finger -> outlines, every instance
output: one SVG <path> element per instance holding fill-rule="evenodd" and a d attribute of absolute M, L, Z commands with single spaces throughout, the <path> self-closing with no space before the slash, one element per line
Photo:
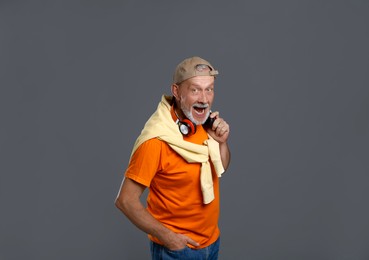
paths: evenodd
<path fill-rule="evenodd" d="M 218 127 L 216 133 L 219 135 L 217 136 L 222 136 L 229 131 L 229 128 L 227 124 L 223 125 Z"/>
<path fill-rule="evenodd" d="M 192 245 L 196 247 L 200 245 L 200 244 L 195 241 L 192 239 L 188 237 L 187 238 L 187 243 Z"/>
<path fill-rule="evenodd" d="M 213 111 L 215 112 L 211 112 L 210 117 L 213 118 L 217 118 L 219 116 L 219 112 L 217 111 Z"/>
<path fill-rule="evenodd" d="M 227 124 L 222 118 L 218 118 L 214 121 L 213 126 L 213 130 L 218 131 L 224 127 L 228 125 Z"/>
<path fill-rule="evenodd" d="M 221 124 L 222 120 L 221 118 L 216 118 L 213 123 L 212 129 L 215 131 L 219 126 Z"/>
<path fill-rule="evenodd" d="M 222 136 L 225 132 L 225 129 L 220 127 L 218 127 L 216 133 L 218 136 Z"/>

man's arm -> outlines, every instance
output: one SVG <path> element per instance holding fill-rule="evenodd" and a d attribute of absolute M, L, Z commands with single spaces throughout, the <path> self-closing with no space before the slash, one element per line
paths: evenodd
<path fill-rule="evenodd" d="M 190 238 L 186 236 L 181 234 L 177 234 L 167 228 L 157 220 L 145 209 L 140 200 L 140 198 L 146 187 L 128 178 L 125 178 L 122 183 L 120 190 L 116 199 L 115 204 L 127 217 L 130 221 L 140 229 L 146 233 L 158 238 L 168 249 L 173 250 L 178 250 L 184 248 L 188 244 L 195 246 L 199 246 L 199 244 Z"/>
<path fill-rule="evenodd" d="M 220 143 L 219 148 L 220 146 L 220 154 L 224 170 L 225 168 L 225 171 L 228 167 L 230 163 L 230 152 L 227 141 L 223 143 Z"/>

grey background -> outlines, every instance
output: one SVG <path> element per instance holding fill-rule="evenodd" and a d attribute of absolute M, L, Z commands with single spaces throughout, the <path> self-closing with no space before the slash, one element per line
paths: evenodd
<path fill-rule="evenodd" d="M 114 206 L 114 200 L 119 188 L 132 146 L 144 123 L 156 107 L 161 95 L 168 92 L 175 64 L 189 56 L 198 55 L 207 59 L 221 72 L 216 83 L 216 98 L 214 106 L 231 125 L 232 164 L 221 181 L 221 218 L 222 242 L 220 259 L 369 259 L 369 175 L 369 76 L 369 1 L 165 1 L 0 1 L 0 159 L 0 259 L 149 259 L 149 247 L 146 235 L 134 227 Z"/>

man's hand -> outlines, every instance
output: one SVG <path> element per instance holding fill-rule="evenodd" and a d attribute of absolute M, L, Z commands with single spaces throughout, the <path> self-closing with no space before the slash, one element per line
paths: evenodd
<path fill-rule="evenodd" d="M 226 121 L 222 118 L 219 117 L 219 113 L 217 110 L 216 112 L 212 112 L 210 116 L 211 118 L 215 118 L 215 120 L 213 123 L 212 127 L 207 130 L 211 137 L 212 137 L 219 143 L 225 143 L 227 140 L 230 132 L 230 128 Z"/>
<path fill-rule="evenodd" d="M 177 251 L 175 250 L 180 250 L 184 248 L 189 244 L 194 245 L 192 246 L 198 247 L 199 245 L 198 243 L 187 236 L 183 235 L 184 234 L 179 234 L 172 232 L 169 235 L 165 237 L 165 241 L 161 241 L 163 242 L 165 247 L 166 247 L 170 250 Z M 161 239 L 164 240 L 164 238 Z"/>
<path fill-rule="evenodd" d="M 211 113 L 210 117 L 215 119 L 211 128 L 207 129 L 208 134 L 215 140 L 219 143 L 219 146 L 221 158 L 224 169 L 227 169 L 229 165 L 230 161 L 230 153 L 229 148 L 227 142 L 230 132 L 230 128 L 228 124 L 224 119 L 219 117 L 219 112 L 217 111 L 212 113 Z"/>

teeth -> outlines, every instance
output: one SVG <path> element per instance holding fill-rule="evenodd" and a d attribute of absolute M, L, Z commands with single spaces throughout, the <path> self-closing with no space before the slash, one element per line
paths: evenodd
<path fill-rule="evenodd" d="M 209 106 L 205 104 L 194 104 L 193 106 L 193 110 L 194 110 L 196 115 L 201 116 L 203 116 L 205 114 L 206 108 Z"/>
<path fill-rule="evenodd" d="M 205 110 L 204 108 L 196 108 L 194 109 L 196 113 L 200 115 L 203 114 L 204 114 Z"/>

